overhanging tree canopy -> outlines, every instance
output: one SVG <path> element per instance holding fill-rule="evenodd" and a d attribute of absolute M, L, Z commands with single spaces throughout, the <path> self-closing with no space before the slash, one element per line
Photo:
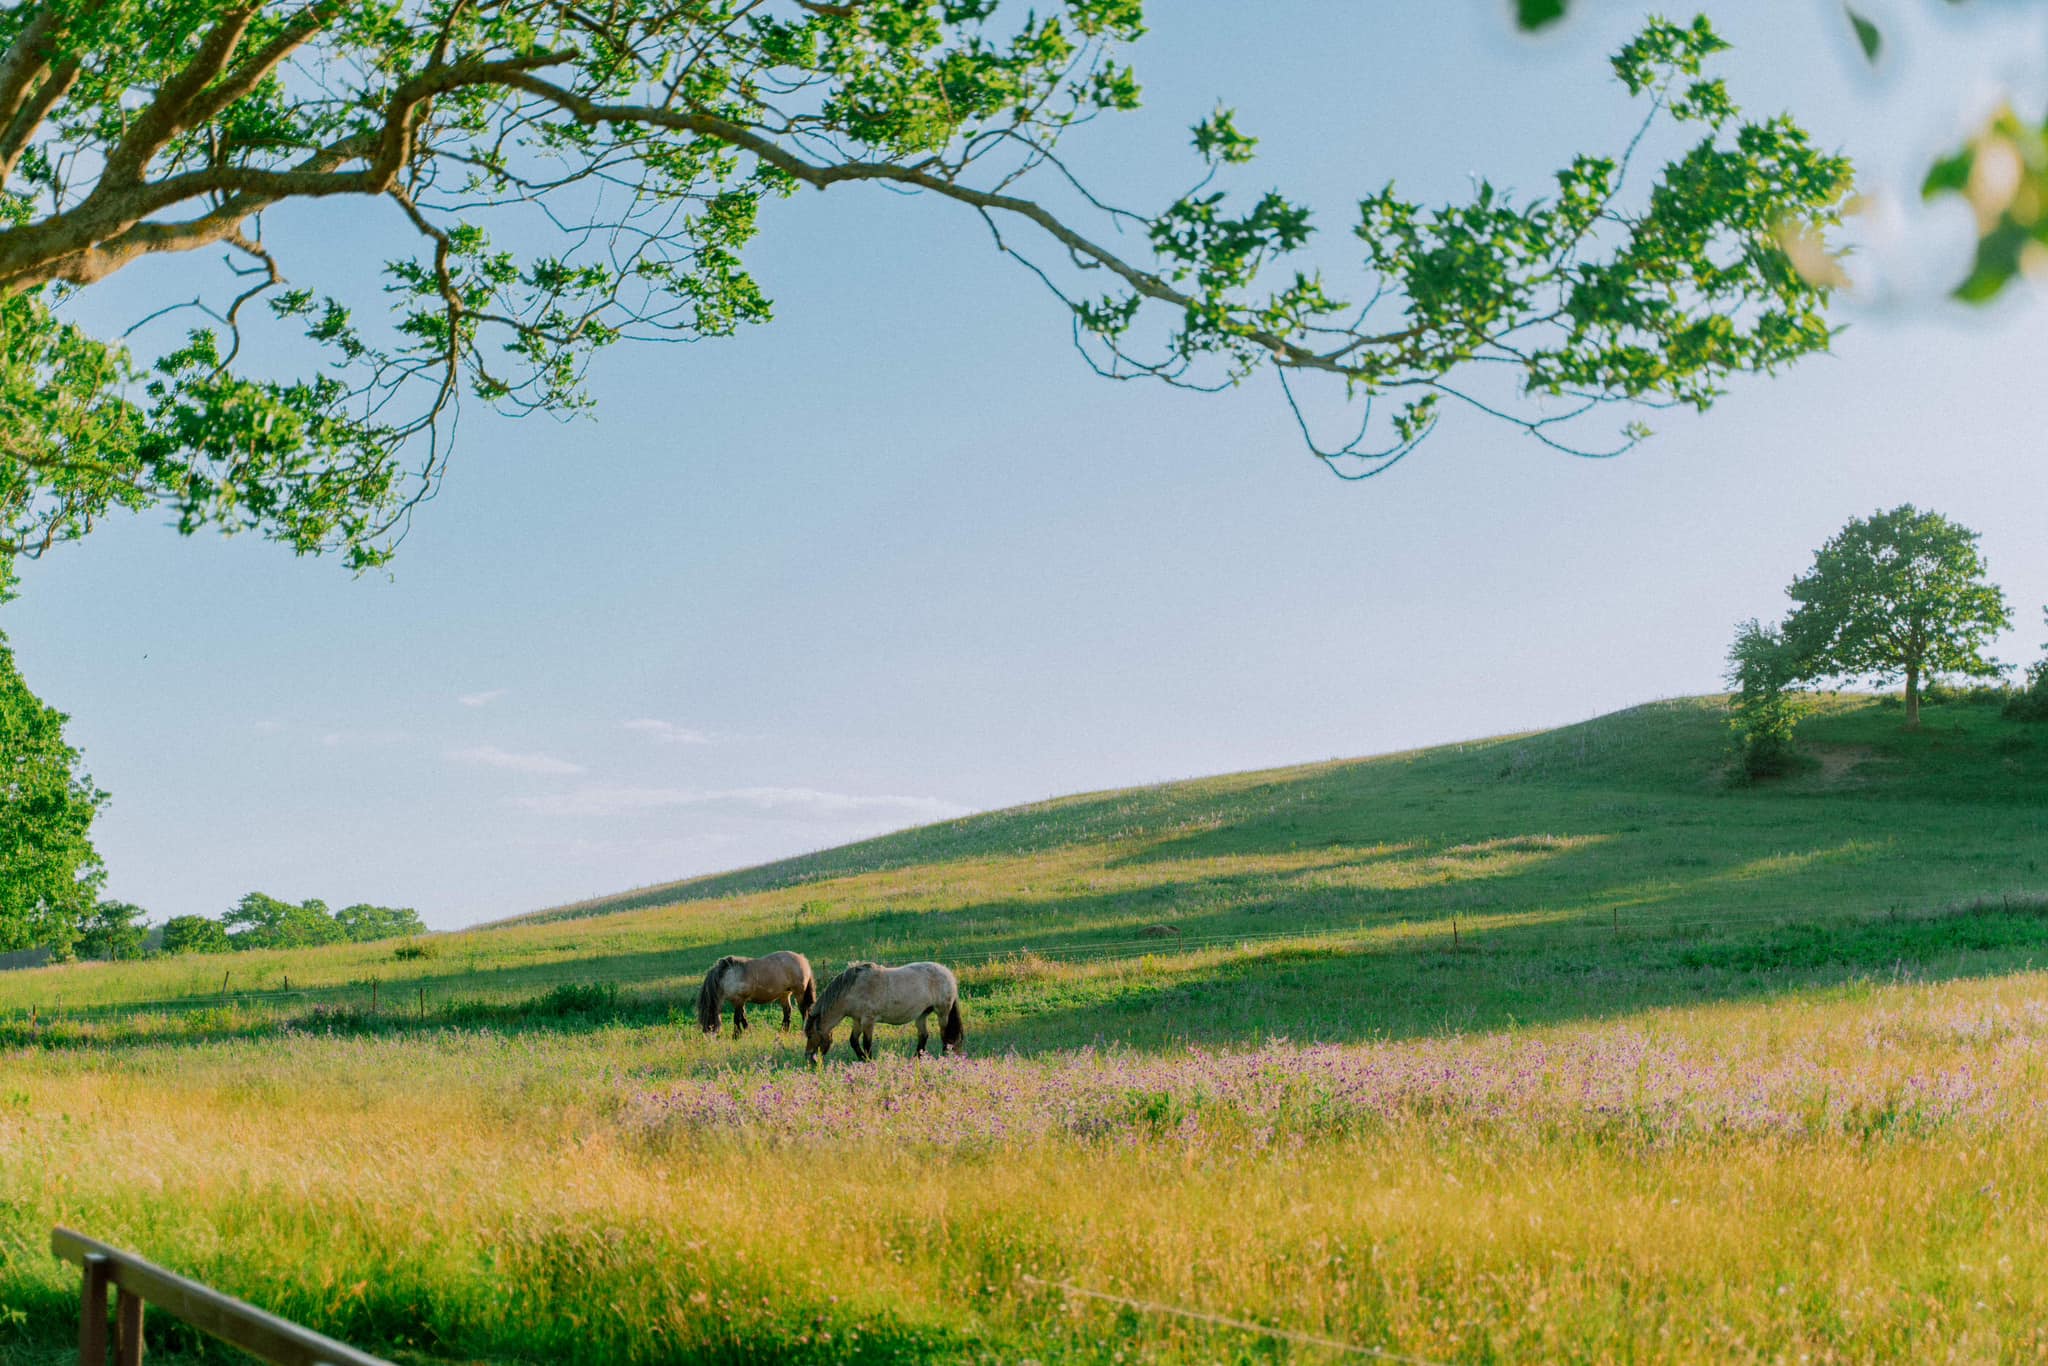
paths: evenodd
<path fill-rule="evenodd" d="M 2048 254 L 2048 121 L 2025 119 L 2008 104 L 1996 110 L 1965 143 L 1931 163 L 1919 189 L 1924 200 L 1957 196 L 1967 202 L 1976 221 L 1977 245 L 1970 267 L 1953 291 L 1956 297 L 1971 304 L 1990 301 L 2023 275 L 2037 277 Z M 1818 0 L 1822 9 L 1830 11 L 1871 64 L 1878 65 L 1888 51 L 1887 25 L 1898 17 L 1892 6 L 1864 6 L 1861 0 Z M 1571 7 L 1570 0 L 1513 0 L 1517 21 L 1523 29 L 1542 30 L 1562 20 Z M 1921 0 L 1924 9 L 1953 10 L 1969 5 L 1971 0 Z"/>
<path fill-rule="evenodd" d="M 1378 473 L 1427 436 L 1446 401 L 1470 403 L 1559 448 L 1598 454 L 1567 433 L 1608 404 L 1709 406 L 1732 374 L 1771 371 L 1827 344 L 1825 235 L 1848 188 L 1848 168 L 1784 118 L 1747 122 L 1703 65 L 1723 45 L 1706 23 L 1651 23 L 1612 63 L 1646 118 L 1691 129 L 1690 146 L 1640 184 L 1628 184 L 1633 144 L 1571 159 L 1547 198 L 1520 200 L 1482 183 L 1467 202 L 1429 209 L 1386 188 L 1364 194 L 1352 224 L 1363 273 L 1343 285 L 1299 264 L 1312 213 L 1276 190 L 1245 199 L 1213 187 L 1251 157 L 1254 141 L 1221 109 L 1192 129 L 1201 183 L 1156 212 L 1117 209 L 1070 176 L 1059 149 L 1072 129 L 1139 100 L 1125 49 L 1143 33 L 1140 0 L 1068 0 L 1027 16 L 988 0 L 520 0 L 29 0 L 0 17 L 0 555 L 41 553 L 120 507 L 169 506 L 184 528 L 256 529 L 301 551 L 339 550 L 356 567 L 378 564 L 445 464 L 449 418 L 465 398 L 511 412 L 576 410 L 589 358 L 621 338 L 718 336 L 769 317 L 769 302 L 740 257 L 772 202 L 806 188 L 878 183 L 971 213 L 1068 304 L 1081 346 L 1105 372 L 1205 387 L 1236 383 L 1260 368 L 1333 380 L 1355 400 L 1356 436 L 1312 448 L 1345 475 Z M 185 343 L 145 364 L 65 320 L 63 300 L 143 258 L 205 250 L 226 253 L 227 268 L 197 264 L 162 303 L 205 312 Z M 405 225 L 415 249 L 382 267 L 396 314 L 365 319 L 341 301 L 359 281 L 305 279 L 262 238 L 263 214 L 293 202 L 317 206 L 337 233 L 374 209 Z M 319 349 L 292 379 L 249 369 L 251 334 L 285 327 Z"/>

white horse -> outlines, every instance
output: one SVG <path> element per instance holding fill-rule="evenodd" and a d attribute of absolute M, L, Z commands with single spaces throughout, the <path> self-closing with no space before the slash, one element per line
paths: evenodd
<path fill-rule="evenodd" d="M 810 1061 L 822 1057 L 832 1046 L 833 1032 L 843 1018 L 855 1022 L 849 1039 L 857 1058 L 872 1060 L 874 1053 L 873 1027 L 878 1022 L 900 1025 L 915 1022 L 918 1029 L 916 1055 L 926 1053 L 928 1038 L 927 1017 L 942 1013 L 942 1050 L 960 1052 L 964 1039 L 955 973 L 939 963 L 923 962 L 892 968 L 869 962 L 855 962 L 829 982 L 805 1017 L 806 1056 Z"/>

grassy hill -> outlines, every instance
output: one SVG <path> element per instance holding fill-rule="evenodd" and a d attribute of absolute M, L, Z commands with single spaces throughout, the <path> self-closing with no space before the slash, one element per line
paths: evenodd
<path fill-rule="evenodd" d="M 402 1361 L 1313 1361 L 1342 1354 L 1218 1319 L 1435 1360 L 2003 1359 L 2047 1352 L 2048 975 L 2048 732 L 1980 705 L 1934 705 L 1914 734 L 1882 699 L 1836 696 L 1804 728 L 1810 767 L 1770 785 L 1731 783 L 1720 700 L 1660 702 L 1555 731 L 1041 803 L 421 941 L 0 972 L 0 1361 L 55 1362 L 76 1327 L 75 1285 L 42 1251 L 50 1223 L 68 1222 Z M 961 968 L 969 1058 L 912 1065 L 895 1030 L 875 1066 L 805 1068 L 795 1039 L 760 1025 L 741 1042 L 700 1036 L 687 1005 L 715 956 L 789 947 L 828 973 L 850 958 L 941 958 Z M 163 1327 L 152 1358 L 176 1360 L 191 1344 Z"/>
<path fill-rule="evenodd" d="M 1720 699 L 1663 701 L 1561 729 L 1390 755 L 1058 799 L 423 941 L 428 957 L 399 959 L 388 944 L 61 967 L 0 975 L 0 1010 L 223 999 L 288 1014 L 313 1002 L 366 1007 L 374 979 L 379 1009 L 509 1011 L 564 986 L 615 986 L 624 1005 L 665 1012 L 720 953 L 799 948 L 825 973 L 851 958 L 936 958 L 962 965 L 981 1034 L 1026 1049 L 1102 1039 L 1219 1041 L 1269 1035 L 1329 1039 L 1490 1027 L 1780 989 L 1790 983 L 1896 966 L 1994 971 L 2048 946 L 2048 916 L 2034 913 L 2048 887 L 2048 728 L 2006 720 L 1990 705 L 1933 706 L 1915 733 L 1879 698 L 1837 696 L 1805 725 L 1810 770 L 1761 786 L 1731 782 Z"/>

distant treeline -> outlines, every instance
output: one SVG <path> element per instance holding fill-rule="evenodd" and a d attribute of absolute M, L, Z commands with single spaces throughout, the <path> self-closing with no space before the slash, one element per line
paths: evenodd
<path fill-rule="evenodd" d="M 119 901 L 101 902 L 85 921 L 75 949 L 81 958 L 124 959 L 146 956 L 151 937 L 158 938 L 162 954 L 213 953 L 254 949 L 308 947 L 328 944 L 376 941 L 424 933 L 424 924 L 414 909 L 358 903 L 334 911 L 317 898 L 293 904 L 260 892 L 251 892 L 218 919 L 195 914 L 170 917 L 155 937 L 150 934 L 142 908 Z"/>

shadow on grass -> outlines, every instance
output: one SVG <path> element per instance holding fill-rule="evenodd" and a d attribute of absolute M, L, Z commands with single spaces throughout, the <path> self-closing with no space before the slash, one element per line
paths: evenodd
<path fill-rule="evenodd" d="M 821 914 L 796 903 L 747 914 L 747 931 L 696 945 L 495 966 L 459 962 L 373 990 L 367 981 L 276 997 L 195 997 L 175 1007 L 93 1006 L 30 1024 L 19 1014 L 0 1020 L 0 1042 L 53 1048 L 196 1044 L 297 1032 L 392 1033 L 438 1028 L 567 1033 L 622 1026 L 695 1028 L 686 1018 L 701 974 L 721 954 L 801 950 L 824 982 L 850 959 L 948 961 L 962 970 L 976 1034 L 1001 1046 L 1033 1050 L 1108 1040 L 1343 1039 L 1603 1017 L 1652 1005 L 1766 995 L 1847 972 L 1932 971 L 1953 956 L 2030 952 L 2041 938 L 2030 928 L 1987 943 L 1902 932 L 1891 948 L 1858 939 L 1839 961 L 1802 961 L 1843 941 L 1845 916 L 1939 901 L 1958 892 L 2020 884 L 2034 870 L 2040 815 L 2011 808 L 1927 807 L 1902 825 L 1897 804 L 1815 796 L 1651 795 L 1608 788 L 1540 788 L 1513 775 L 1605 759 L 1561 732 L 1518 760 L 1513 741 L 1426 760 L 1472 787 L 1431 787 L 1405 805 L 1359 803 L 1363 769 L 1399 770 L 1405 761 L 1327 766 L 1277 779 L 1216 780 L 1237 805 L 1231 824 L 1153 827 L 1158 838 L 1084 867 L 1065 864 L 1037 879 L 1030 860 L 992 872 L 956 901 L 918 890 L 919 906 L 875 907 L 872 888 Z M 1640 923 L 1622 943 L 1596 931 L 1563 933 L 1554 921 L 1613 913 Z M 1156 935 L 1158 966 L 1096 972 L 1091 954 L 1139 952 Z M 1080 962 L 1077 970 L 1019 977 L 1003 961 L 1031 956 Z M 1660 931 L 1658 916 L 1729 921 L 1713 931 Z M 1200 806 L 1160 788 L 1119 800 Z M 1463 923 L 1466 955 L 1439 952 L 1452 923 Z M 1290 785 L 1296 799 L 1276 818 L 1271 790 Z M 1227 955 L 1200 945 L 1242 941 L 1255 951 Z M 1114 823 L 1128 815 L 1089 810 L 1085 820 Z"/>
<path fill-rule="evenodd" d="M 1443 933 L 1382 944 L 1283 945 L 1222 954 L 1181 967 L 1171 959 L 1097 972 L 1052 970 L 1032 981 L 994 981 L 966 993 L 971 1041 L 980 1048 L 1032 1053 L 1089 1042 L 1144 1047 L 1239 1044 L 1280 1036 L 1296 1042 L 1345 1042 L 1598 1020 L 1661 1007 L 1777 997 L 1812 989 L 1894 981 L 1941 981 L 1995 976 L 2048 964 L 2048 899 L 1819 922 L 1762 924 L 1696 922 L 1611 929 L 1585 923 L 1513 923 L 1459 936 L 1457 949 Z"/>

